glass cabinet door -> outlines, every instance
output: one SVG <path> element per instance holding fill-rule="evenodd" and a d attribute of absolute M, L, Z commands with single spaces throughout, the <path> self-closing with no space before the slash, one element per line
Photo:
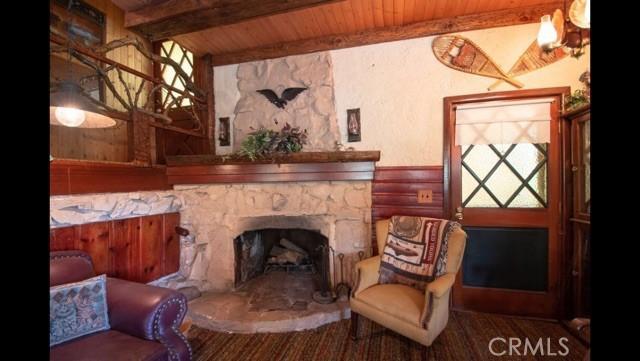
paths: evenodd
<path fill-rule="evenodd" d="M 591 174 L 590 163 L 590 148 L 591 144 L 590 137 L 590 113 L 585 113 L 572 121 L 573 135 L 573 140 L 572 153 L 573 157 L 574 185 L 573 193 L 574 201 L 574 211 L 573 217 L 585 220 L 588 220 L 590 215 L 590 205 L 591 195 L 590 178 Z"/>
<path fill-rule="evenodd" d="M 573 179 L 573 185 L 571 195 L 573 199 L 573 210 L 570 220 L 572 225 L 573 251 L 572 270 L 573 282 L 573 317 L 589 317 L 591 312 L 591 291 L 590 284 L 591 262 L 590 215 L 591 187 L 590 178 L 591 174 L 590 163 L 590 149 L 591 143 L 590 134 L 590 111 L 586 112 L 570 119 L 572 132 L 571 151 L 571 156 Z"/>

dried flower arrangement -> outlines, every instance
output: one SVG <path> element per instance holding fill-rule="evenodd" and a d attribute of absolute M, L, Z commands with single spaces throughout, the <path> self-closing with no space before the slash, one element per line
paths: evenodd
<path fill-rule="evenodd" d="M 306 129 L 301 131 L 299 127 L 291 127 L 287 122 L 280 131 L 276 131 L 262 127 L 248 135 L 243 141 L 239 150 L 235 155 L 239 157 L 247 158 L 253 161 L 269 157 L 278 154 L 283 154 L 300 152 L 307 141 L 307 133 Z"/>

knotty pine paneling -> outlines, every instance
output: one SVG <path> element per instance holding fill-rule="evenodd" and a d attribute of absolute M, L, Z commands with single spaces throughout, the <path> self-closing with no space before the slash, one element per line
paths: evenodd
<path fill-rule="evenodd" d="M 56 158 L 83 159 L 122 162 L 128 162 L 127 124 L 123 123 L 116 127 L 101 129 L 92 129 L 72 128 L 57 126 L 50 126 L 50 153 Z M 105 42 L 136 35 L 124 28 L 124 12 L 109 0 L 85 0 L 86 3 L 94 7 L 105 14 L 106 19 L 105 32 Z M 106 57 L 146 74 L 152 75 L 152 63 L 132 46 L 127 46 L 108 52 Z M 137 89 L 143 79 L 123 71 L 123 81 L 132 89 Z M 110 71 L 109 77 L 120 95 L 126 98 L 125 86 L 118 78 L 117 71 Z M 126 111 L 109 90 L 105 88 L 105 100 L 107 105 L 121 111 Z M 140 93 L 140 99 L 144 100 L 149 89 L 150 85 Z M 150 44 L 145 40 L 139 37 L 150 49 Z"/>
<path fill-rule="evenodd" d="M 82 250 L 90 254 L 92 257 L 93 264 L 96 274 L 103 274 L 109 272 L 110 260 L 110 256 L 109 252 L 110 244 L 110 226 L 108 222 L 98 222 L 100 223 L 95 223 L 90 226 L 84 226 L 79 229 L 80 236 L 78 249 Z"/>
<path fill-rule="evenodd" d="M 164 268 L 163 274 L 170 274 L 178 271 L 180 262 L 180 237 L 175 231 L 175 227 L 179 226 L 180 218 L 178 213 L 171 214 L 166 214 L 163 225 L 164 262 L 162 263 Z"/>
<path fill-rule="evenodd" d="M 259 17 L 234 24 L 219 26 L 204 30 L 176 36 L 176 40 L 199 56 L 209 53 L 216 55 L 263 47 L 280 43 L 318 38 L 334 35 L 353 33 L 396 26 L 404 26 L 426 21 L 508 9 L 513 9 L 551 3 L 560 3 L 556 0 L 514 0 L 506 1 L 484 0 L 468 1 L 436 0 L 348 0 L 339 2 L 297 10 L 269 16 Z"/>
<path fill-rule="evenodd" d="M 156 279 L 162 276 L 163 268 L 164 239 L 163 234 L 163 215 L 155 215 L 142 218 L 141 221 L 140 244 L 142 275 L 142 279 Z"/>
<path fill-rule="evenodd" d="M 373 254 L 377 254 L 375 226 L 376 221 L 396 215 L 427 216 L 425 217 L 443 218 L 444 214 L 443 183 L 443 166 L 417 166 L 415 167 L 376 167 L 372 188 L 372 240 Z M 433 198 L 431 203 L 418 203 L 417 195 L 418 190 L 432 190 Z"/>
<path fill-rule="evenodd" d="M 180 213 L 163 214 L 79 225 L 50 229 L 50 251 L 81 249 L 88 252 L 92 258 L 96 275 L 105 273 L 109 276 L 137 282 L 146 283 L 175 272 L 179 269 L 179 236 L 175 232 L 175 228 L 180 222 Z"/>
<path fill-rule="evenodd" d="M 140 257 L 140 218 L 130 218 L 128 219 L 116 220 L 109 222 L 111 226 L 110 242 L 111 268 L 113 277 L 137 281 L 142 279 L 138 269 Z"/>

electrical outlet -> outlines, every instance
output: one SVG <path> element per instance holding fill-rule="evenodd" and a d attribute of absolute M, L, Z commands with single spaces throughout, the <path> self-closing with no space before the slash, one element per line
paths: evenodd
<path fill-rule="evenodd" d="M 422 189 L 424 190 L 419 190 L 417 194 L 417 202 L 420 203 L 432 203 L 433 201 L 433 191 L 429 189 Z"/>

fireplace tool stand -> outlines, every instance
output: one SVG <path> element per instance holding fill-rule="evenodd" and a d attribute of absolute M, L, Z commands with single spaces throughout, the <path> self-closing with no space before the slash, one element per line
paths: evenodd
<path fill-rule="evenodd" d="M 344 275 L 344 270 L 343 266 L 344 254 L 340 253 L 338 257 L 340 261 L 340 283 L 338 283 L 335 287 L 335 293 L 339 299 L 343 295 L 347 297 L 350 294 L 351 288 L 348 283 L 344 282 L 343 273 Z"/>
<path fill-rule="evenodd" d="M 321 250 L 323 255 L 322 260 L 320 267 L 321 270 L 322 282 L 320 290 L 314 292 L 312 296 L 313 300 L 318 303 L 323 304 L 327 304 L 335 302 L 335 298 L 329 287 L 328 270 L 329 265 L 327 264 L 328 256 L 328 246 L 323 244 L 316 248 Z"/>

